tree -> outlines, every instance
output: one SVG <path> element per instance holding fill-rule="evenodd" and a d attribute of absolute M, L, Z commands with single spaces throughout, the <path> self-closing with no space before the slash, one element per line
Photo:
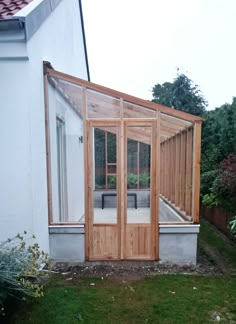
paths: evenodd
<path fill-rule="evenodd" d="M 173 82 L 166 82 L 162 84 L 156 84 L 152 89 L 153 100 L 151 101 L 161 104 L 189 113 L 199 116 L 203 116 L 206 112 L 207 102 L 204 98 L 198 86 L 184 74 L 177 74 L 177 75 Z"/>

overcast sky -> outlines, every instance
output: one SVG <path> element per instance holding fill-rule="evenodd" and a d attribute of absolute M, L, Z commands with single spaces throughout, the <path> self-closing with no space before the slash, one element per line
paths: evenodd
<path fill-rule="evenodd" d="M 83 10 L 91 81 L 148 100 L 152 99 L 151 89 L 157 83 L 163 83 L 167 81 L 172 81 L 176 74 L 177 67 L 198 85 L 209 104 L 210 110 L 226 102 L 231 103 L 232 97 L 236 95 L 236 0 L 83 0 Z"/>

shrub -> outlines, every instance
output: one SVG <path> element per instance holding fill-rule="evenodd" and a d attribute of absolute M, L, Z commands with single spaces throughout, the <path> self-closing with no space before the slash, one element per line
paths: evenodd
<path fill-rule="evenodd" d="M 105 174 L 103 173 L 99 173 L 101 174 L 96 174 L 95 177 L 95 185 L 96 189 L 104 188 L 105 184 Z"/>
<path fill-rule="evenodd" d="M 216 180 L 217 176 L 217 172 L 214 170 L 210 170 L 212 171 L 208 171 L 201 174 L 201 195 L 202 197 L 210 192 L 214 186 L 215 181 L 218 181 Z"/>
<path fill-rule="evenodd" d="M 141 188 L 149 188 L 150 186 L 150 174 L 146 173 L 141 173 L 139 176 L 139 184 Z"/>
<path fill-rule="evenodd" d="M 108 181 L 109 188 L 111 189 L 115 189 L 116 187 L 116 176 L 114 175 L 109 176 L 107 177 Z"/>
<path fill-rule="evenodd" d="M 202 198 L 202 203 L 207 206 L 212 207 L 216 207 L 218 206 L 220 202 L 216 194 L 212 193 L 208 193 L 210 194 L 205 194 Z"/>
<path fill-rule="evenodd" d="M 127 178 L 127 187 L 130 188 L 137 188 L 138 178 L 138 176 L 136 174 L 132 173 L 128 173 Z"/>
<path fill-rule="evenodd" d="M 4 315 L 4 305 L 7 298 L 14 297 L 21 300 L 28 296 L 35 297 L 39 297 L 43 296 L 43 282 L 48 274 L 48 271 L 42 269 L 49 266 L 50 261 L 48 255 L 39 249 L 39 245 L 36 243 L 28 245 L 26 243 L 30 238 L 26 236 L 26 231 L 23 235 L 17 234 L 15 237 L 0 243 L 0 307 L 2 315 Z M 30 239 L 34 239 L 34 236 Z"/>
<path fill-rule="evenodd" d="M 229 226 L 230 230 L 232 233 L 232 234 L 236 236 L 236 216 L 234 216 L 229 222 Z"/>
<path fill-rule="evenodd" d="M 203 173 L 201 177 L 201 185 L 202 201 L 205 205 L 212 206 L 216 206 L 220 205 L 222 207 L 231 211 L 235 212 L 236 208 L 236 155 L 231 153 L 228 157 L 221 162 L 217 170 Z"/>
<path fill-rule="evenodd" d="M 223 160 L 220 165 L 218 171 L 218 181 L 215 190 L 218 196 L 222 199 L 223 203 L 223 207 L 224 207 L 234 212 L 235 212 L 236 208 L 236 155 L 234 154 L 229 154 L 227 158 Z"/>

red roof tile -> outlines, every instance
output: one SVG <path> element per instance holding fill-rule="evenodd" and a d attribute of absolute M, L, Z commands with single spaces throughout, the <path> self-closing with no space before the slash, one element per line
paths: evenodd
<path fill-rule="evenodd" d="M 14 0 L 16 1 L 10 0 L 0 0 L 0 19 L 2 19 L 10 17 L 17 13 L 20 10 L 34 0 Z"/>

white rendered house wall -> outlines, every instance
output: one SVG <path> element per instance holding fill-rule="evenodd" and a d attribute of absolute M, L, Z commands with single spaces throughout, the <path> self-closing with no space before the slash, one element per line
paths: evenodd
<path fill-rule="evenodd" d="M 88 79 L 79 7 L 78 0 L 63 0 L 47 18 L 27 43 L 14 42 L 0 43 L 0 51 L 4 57 L 0 55 L 0 79 L 2 118 L 3 123 L 0 128 L 1 144 L 1 160 L 0 179 L 1 193 L 0 197 L 1 213 L 0 241 L 25 230 L 36 235 L 37 241 L 43 249 L 49 251 L 47 188 L 45 132 L 44 99 L 43 70 L 43 61 L 49 61 L 57 69 L 84 79 Z M 23 16 L 28 14 L 26 8 L 16 14 Z M 39 3 L 39 1 L 33 1 L 31 5 Z"/>

